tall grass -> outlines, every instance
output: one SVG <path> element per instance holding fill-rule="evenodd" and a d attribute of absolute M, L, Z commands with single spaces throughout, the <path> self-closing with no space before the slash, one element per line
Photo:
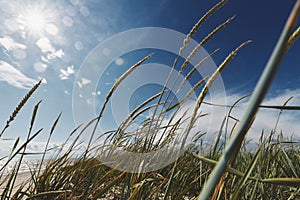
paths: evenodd
<path fill-rule="evenodd" d="M 221 124 L 214 143 L 208 145 L 203 139 L 204 133 L 194 129 L 194 125 L 207 114 L 199 112 L 203 103 L 212 106 L 219 106 L 203 101 L 215 80 L 240 50 L 250 42 L 246 41 L 233 50 L 220 64 L 216 72 L 194 84 L 191 90 L 187 92 L 184 98 L 175 102 L 167 88 L 179 58 L 175 59 L 171 72 L 167 77 L 162 91 L 138 105 L 124 120 L 117 129 L 106 132 L 96 138 L 96 131 L 108 102 L 117 88 L 128 75 L 144 62 L 151 58 L 150 54 L 134 65 L 117 80 L 108 94 L 99 114 L 96 118 L 75 128 L 58 148 L 48 148 L 57 125 L 60 121 L 61 114 L 56 118 L 47 137 L 47 141 L 39 162 L 35 167 L 30 169 L 29 179 L 26 183 L 16 186 L 21 164 L 28 154 L 27 147 L 42 130 L 32 133 L 36 121 L 38 110 L 42 104 L 41 100 L 35 104 L 30 121 L 30 125 L 25 142 L 21 143 L 19 137 L 15 142 L 9 155 L 4 158 L 8 161 L 0 168 L 1 200 L 10 199 L 137 199 L 197 199 L 201 190 L 201 199 L 300 199 L 300 175 L 297 170 L 300 166 L 300 152 L 299 143 L 291 138 L 285 138 L 281 132 L 278 135 L 277 124 L 283 111 L 288 110 L 300 110 L 298 106 L 287 106 L 288 100 L 282 105 L 257 105 L 264 109 L 279 109 L 278 118 L 273 130 L 267 133 L 262 132 L 256 148 L 249 149 L 245 140 L 240 139 L 239 144 L 233 149 L 234 153 L 229 166 L 225 160 L 216 179 L 212 173 L 213 169 L 221 163 L 219 159 L 228 153 L 228 138 L 234 137 L 237 128 L 243 120 L 233 118 L 231 113 L 239 103 L 250 95 L 239 98 L 229 109 Z M 119 156 L 114 154 L 116 147 L 128 151 L 140 153 L 150 152 L 166 147 L 165 155 L 179 150 L 174 144 L 181 142 L 181 156 L 172 163 L 162 168 L 150 172 L 141 170 L 136 173 L 116 170 L 117 167 L 133 160 L 118 160 L 115 164 L 116 168 L 109 167 L 102 163 L 97 157 L 100 153 L 109 156 Z M 179 50 L 179 56 L 202 24 L 227 2 L 220 1 L 195 24 L 183 42 L 182 46 Z M 180 68 L 178 76 L 187 70 L 186 66 L 199 49 L 230 23 L 233 18 L 230 18 L 216 28 L 193 50 Z M 41 80 L 28 92 L 10 116 L 1 133 L 0 138 L 6 131 L 21 109 L 40 85 Z M 198 87 L 202 89 L 196 101 L 192 111 L 180 112 L 184 104 Z M 179 92 L 190 77 L 208 58 L 204 58 L 199 64 L 186 73 L 185 79 L 175 88 L 178 78 L 171 85 L 172 90 Z M 287 34 L 282 51 L 286 51 L 295 41 L 299 35 L 299 28 L 292 34 Z M 154 109 L 153 115 L 141 122 L 136 119 L 149 109 Z M 193 140 L 188 149 L 184 150 L 186 139 L 193 132 Z M 18 160 L 10 173 L 4 173 L 7 167 L 14 159 Z M 82 135 L 93 128 L 88 141 L 83 141 Z M 138 127 L 134 130 L 129 129 L 133 123 L 139 123 Z M 231 128 L 228 124 L 232 119 L 235 123 Z M 104 139 L 105 142 L 100 145 L 96 142 Z M 211 57 L 218 51 L 210 53 Z"/>
<path fill-rule="evenodd" d="M 296 22 L 300 8 L 300 1 L 298 0 L 295 5 L 289 17 L 280 37 L 268 62 L 254 90 L 251 98 L 240 123 L 231 138 L 222 156 L 219 160 L 218 164 L 212 173 L 206 185 L 203 189 L 203 191 L 199 197 L 199 199 L 205 199 L 209 198 L 215 189 L 214 189 L 224 172 L 227 164 L 228 166 L 233 158 L 234 159 L 237 152 L 238 152 L 247 132 L 254 120 L 256 113 L 268 90 L 270 86 L 285 52 L 291 37 L 294 37 L 293 33 Z"/>

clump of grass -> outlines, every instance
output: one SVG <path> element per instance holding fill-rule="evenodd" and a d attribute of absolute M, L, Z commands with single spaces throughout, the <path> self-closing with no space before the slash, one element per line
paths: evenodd
<path fill-rule="evenodd" d="M 240 123 L 239 123 L 226 148 L 224 153 L 220 159 L 216 167 L 208 180 L 207 184 L 204 188 L 202 193 L 200 194 L 199 199 L 205 199 L 209 198 L 215 189 L 218 182 L 221 178 L 224 172 L 227 165 L 229 165 L 234 158 L 240 147 L 243 141 L 248 130 L 252 124 L 255 118 L 255 115 L 269 88 L 289 44 L 289 39 L 295 37 L 293 34 L 294 29 L 300 8 L 300 0 L 298 0 L 295 5 L 288 19 L 284 28 L 268 62 L 254 90 L 251 98 Z"/>
<path fill-rule="evenodd" d="M 69 136 L 77 136 L 68 148 L 63 144 L 58 152 L 48 160 L 44 169 L 39 171 L 33 169 L 31 172 L 31 179 L 28 186 L 23 185 L 12 194 L 11 185 L 6 193 L 2 192 L 2 199 L 99 199 L 195 199 L 198 195 L 209 175 L 212 169 L 218 162 L 217 160 L 223 152 L 223 148 L 217 148 L 220 146 L 225 146 L 225 142 L 219 138 L 209 147 L 197 146 L 201 154 L 191 150 L 185 153 L 173 164 L 152 172 L 142 173 L 137 173 L 121 172 L 102 164 L 98 159 L 85 157 L 86 151 L 76 156 L 73 155 L 80 144 L 79 140 L 82 133 L 87 127 L 92 125 L 95 120 L 83 127 L 77 127 Z M 226 168 L 226 175 L 223 180 L 216 198 L 221 199 L 237 198 L 240 199 L 272 199 L 276 198 L 285 199 L 296 199 L 300 197 L 299 184 L 300 184 L 297 171 L 299 167 L 300 159 L 299 155 L 300 151 L 299 145 L 288 138 L 284 138 L 281 133 L 277 136 L 272 132 L 269 134 L 263 134 L 258 145 L 258 150 L 254 152 L 249 150 L 244 146 L 242 150 L 237 156 L 234 163 L 230 167 Z M 11 173 L 7 180 L 12 183 L 17 174 L 17 169 Z M 94 149 L 89 149 L 89 154 L 93 154 Z M 55 120 L 52 131 L 59 120 Z M 284 110 L 286 104 L 280 107 Z M 48 148 L 45 154 L 51 150 Z M 229 114 L 226 118 L 230 119 Z"/>
<path fill-rule="evenodd" d="M 4 171 L 8 164 L 19 155 L 19 159 L 10 173 L 0 185 L 4 187 L 1 195 L 1 199 L 89 199 L 197 199 L 200 191 L 208 187 L 206 183 L 214 167 L 220 163 L 219 159 L 224 153 L 229 136 L 230 138 L 241 120 L 232 117 L 231 112 L 240 101 L 248 96 L 240 97 L 230 108 L 222 123 L 214 143 L 206 145 L 201 137 L 206 134 L 197 130 L 193 138 L 193 142 L 187 150 L 181 152 L 181 156 L 172 163 L 163 167 L 150 172 L 141 170 L 135 173 L 117 170 L 118 166 L 131 161 L 126 158 L 122 160 L 117 160 L 114 168 L 106 166 L 97 157 L 99 153 L 120 158 L 113 154 L 116 147 L 127 151 L 141 153 L 153 151 L 166 147 L 165 155 L 179 150 L 174 144 L 179 141 L 182 148 L 185 144 L 185 139 L 192 131 L 196 122 L 206 115 L 199 112 L 209 89 L 219 75 L 233 58 L 250 41 L 246 41 L 229 54 L 219 66 L 215 73 L 198 81 L 186 95 L 183 99 L 174 102 L 174 98 L 170 99 L 170 91 L 166 89 L 173 71 L 166 77 L 166 82 L 161 92 L 155 95 L 139 105 L 128 115 L 116 130 L 112 130 L 94 139 L 95 131 L 103 115 L 106 105 L 116 89 L 129 74 L 144 62 L 152 56 L 150 54 L 133 66 L 118 79 L 109 92 L 98 116 L 86 124 L 76 127 L 69 135 L 65 142 L 57 148 L 49 148 L 49 143 L 62 114 L 59 114 L 52 126 L 40 161 L 35 168 L 30 169 L 30 179 L 27 183 L 15 188 L 21 163 L 28 154 L 26 150 L 28 144 L 43 130 L 41 129 L 32 134 L 38 110 L 41 104 L 40 100 L 34 107 L 30 122 L 30 126 L 26 141 L 21 144 L 18 138 L 14 144 L 11 153 L 7 156 L 8 160 L 0 169 L 1 179 L 5 176 Z M 279 109 L 278 120 L 273 129 L 270 133 L 262 133 L 256 149 L 248 149 L 246 141 L 240 141 L 241 148 L 237 147 L 231 165 L 226 165 L 221 177 L 216 180 L 217 184 L 210 188 L 211 199 L 300 199 L 300 173 L 296 170 L 300 167 L 299 144 L 291 138 L 284 138 L 282 133 L 277 134 L 277 125 L 282 111 L 291 109 L 300 111 L 299 107 L 287 107 L 288 100 L 281 106 L 260 106 L 265 109 Z M 179 51 L 179 56 L 200 26 L 205 21 L 227 1 L 222 0 L 204 15 L 194 26 L 185 39 Z M 230 18 L 211 32 L 190 54 L 181 67 L 178 76 L 185 70 L 190 60 L 201 47 L 212 39 L 214 35 L 231 22 Z M 205 84 L 195 103 L 193 113 L 186 110 L 178 117 L 179 112 L 184 102 L 188 100 L 192 92 L 198 88 Z M 31 89 L 12 114 L 1 134 L 6 130 L 29 98 L 41 83 L 41 81 Z M 204 58 L 199 64 L 189 71 L 183 81 L 175 88 L 176 83 L 172 83 L 171 88 L 180 91 L 189 78 L 208 58 Z M 134 130 L 128 130 L 131 125 L 139 122 L 135 120 L 146 111 L 154 108 L 155 112 L 145 120 L 139 123 L 139 127 Z M 299 35 L 299 27 L 290 37 L 286 48 L 290 47 Z M 94 128 L 88 141 L 82 141 L 82 136 L 90 127 Z M 228 126 L 230 120 L 234 120 L 235 124 L 232 128 Z M 100 145 L 96 141 L 104 138 L 105 143 Z M 174 60 L 173 70 L 179 57 Z M 166 106 L 166 110 L 161 110 L 162 105 Z M 221 140 L 223 135 L 226 140 Z"/>

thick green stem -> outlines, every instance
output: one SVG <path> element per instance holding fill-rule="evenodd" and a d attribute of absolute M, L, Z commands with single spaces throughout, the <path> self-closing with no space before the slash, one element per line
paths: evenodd
<path fill-rule="evenodd" d="M 216 166 L 212 172 L 207 182 L 204 186 L 198 198 L 200 200 L 206 200 L 211 196 L 215 189 L 226 168 L 226 167 L 235 156 L 239 149 L 245 136 L 248 129 L 251 124 L 260 105 L 271 84 L 274 77 L 285 52 L 289 38 L 293 31 L 296 21 L 300 7 L 300 0 L 298 0 L 295 5 L 289 17 L 285 26 L 269 60 L 255 88 L 252 96 L 247 107 L 242 119 L 224 151 Z"/>

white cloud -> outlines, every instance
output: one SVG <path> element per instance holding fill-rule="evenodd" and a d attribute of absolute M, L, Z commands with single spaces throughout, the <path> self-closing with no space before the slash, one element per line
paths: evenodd
<path fill-rule="evenodd" d="M 16 49 L 22 49 L 22 50 L 26 49 L 26 46 L 23 44 L 16 42 L 11 38 L 7 36 L 6 36 L 2 38 L 0 36 L 0 44 L 8 51 L 10 51 Z"/>
<path fill-rule="evenodd" d="M 43 53 L 47 54 L 47 59 L 51 60 L 52 59 L 58 58 L 62 58 L 64 54 L 64 51 L 62 49 L 56 50 L 56 49 L 51 43 L 49 39 L 45 37 L 41 38 L 36 42 L 36 45 L 40 48 Z"/>
<path fill-rule="evenodd" d="M 58 50 L 53 52 L 52 52 L 47 55 L 47 57 L 49 60 L 54 59 L 58 57 L 58 58 L 62 58 L 64 55 L 64 51 L 61 49 Z"/>
<path fill-rule="evenodd" d="M 28 77 L 18 70 L 8 63 L 0 60 L 0 81 L 3 81 L 18 88 L 25 89 L 31 88 L 33 86 L 37 83 L 37 81 Z"/>
<path fill-rule="evenodd" d="M 46 57 L 42 56 L 41 57 L 41 61 L 45 62 L 46 63 L 50 63 L 48 59 Z"/>
<path fill-rule="evenodd" d="M 81 78 L 80 81 L 77 81 L 77 85 L 81 88 L 86 85 L 91 83 L 91 80 L 85 78 Z"/>
<path fill-rule="evenodd" d="M 212 106 L 204 104 L 201 104 L 198 114 L 208 114 L 208 115 L 198 118 L 188 136 L 187 141 L 190 143 L 197 132 L 206 133 L 201 139 L 208 144 L 213 145 L 216 138 L 220 130 L 223 121 L 229 109 L 222 106 Z M 276 109 L 271 109 L 261 108 L 257 114 L 254 122 L 246 135 L 246 140 L 251 140 L 250 144 L 257 144 L 263 130 L 266 136 L 275 128 L 280 111 Z M 284 110 L 281 115 L 275 134 L 279 134 L 282 130 L 283 135 L 285 138 L 293 136 L 294 139 L 299 141 L 300 137 L 300 126 L 299 121 L 300 115 L 300 111 L 296 111 Z M 300 89 L 296 90 L 291 90 L 283 91 L 279 94 L 275 96 L 269 97 L 263 102 L 263 105 L 282 106 L 284 102 L 292 96 L 294 97 L 287 105 L 300 106 Z M 183 122 L 180 127 L 181 129 L 176 132 L 178 138 L 182 137 L 182 135 L 190 120 L 189 120 L 194 109 L 195 101 L 191 101 L 182 105 L 181 112 L 177 113 L 173 119 L 171 124 L 173 124 L 181 117 L 185 111 L 188 111 L 186 116 L 181 121 Z M 241 120 L 248 102 L 249 98 L 246 99 L 237 104 L 233 109 L 230 115 L 232 118 L 229 118 L 227 132 L 227 140 L 236 122 L 233 118 L 240 120 Z M 230 106 L 236 101 L 244 95 L 242 94 L 231 94 L 226 97 L 226 104 Z M 217 98 L 210 101 L 216 105 L 219 104 L 224 105 L 224 99 Z M 167 125 L 171 117 L 163 119 L 162 126 Z M 221 138 L 225 138 L 225 130 L 223 126 Z M 159 132 L 155 139 L 160 138 L 162 133 L 159 130 Z M 153 113 L 150 111 L 148 116 L 144 117 L 150 117 Z M 172 117 L 172 114 L 168 115 Z"/>
<path fill-rule="evenodd" d="M 62 155 L 69 149 L 73 142 L 74 141 L 70 141 L 66 143 L 65 143 L 64 139 L 60 141 L 50 141 L 48 144 L 48 149 L 52 149 L 46 154 L 46 158 L 56 153 L 58 153 L 58 150 L 62 150 L 61 154 L 59 155 Z M 27 145 L 26 152 L 29 153 L 43 153 L 48 142 L 44 141 L 33 141 Z M 0 140 L 0 147 L 1 145 L 0 153 L 0 157 L 2 158 L 8 156 L 11 152 L 12 147 L 13 147 L 16 140 L 15 139 L 11 139 L 9 140 Z M 42 157 L 37 154 L 30 157 L 31 156 L 26 157 L 24 161 L 25 161 L 22 168 L 28 169 L 28 164 L 34 164 L 27 161 L 33 161 Z M 73 148 L 73 153 L 77 155 L 81 155 L 84 151 L 84 144 L 76 143 L 76 144 Z M 13 164 L 19 159 L 17 158 L 12 160 L 7 168 L 12 170 L 15 165 Z M 5 158 L 0 160 L 0 168 L 7 160 L 7 158 Z M 19 146 L 25 142 L 21 139 L 19 143 Z M 33 169 L 34 166 L 31 166 L 31 169 Z"/>
<path fill-rule="evenodd" d="M 52 45 L 48 38 L 44 37 L 42 38 L 41 38 L 36 42 L 37 46 L 41 49 L 43 53 L 51 52 L 55 52 L 55 48 Z"/>
<path fill-rule="evenodd" d="M 247 138 L 252 140 L 256 144 L 263 130 L 266 135 L 275 128 L 277 119 L 280 111 L 276 109 L 272 109 L 260 108 L 256 116 L 256 118 L 248 133 L 247 134 Z M 276 129 L 276 133 L 282 132 L 285 137 L 289 137 L 293 135 L 296 138 L 300 139 L 300 125 L 299 123 L 300 111 L 294 111 L 286 110 L 281 114 L 278 125 Z M 267 97 L 266 100 L 261 104 L 265 105 L 278 106 L 282 106 L 286 100 L 293 96 L 293 99 L 287 104 L 289 105 L 300 106 L 300 89 L 295 90 L 291 90 L 281 91 L 281 93 L 274 96 Z M 221 107 L 215 110 L 214 118 L 209 122 L 210 115 L 199 119 L 199 123 L 197 125 L 198 130 L 204 127 L 210 126 L 210 130 L 208 133 L 208 138 L 213 139 L 219 130 L 223 119 L 224 119 L 224 115 Z M 249 98 L 239 103 L 232 111 L 231 116 L 240 121 L 247 105 Z M 226 97 L 227 105 L 233 105 L 234 102 L 244 95 L 241 94 L 233 94 Z M 202 104 L 200 109 L 209 114 L 208 110 L 210 106 Z M 236 120 L 230 119 L 228 131 L 230 132 Z M 218 99 L 212 101 L 212 103 L 218 104 Z"/>
<path fill-rule="evenodd" d="M 61 80 L 65 80 L 69 78 L 70 75 L 75 73 L 74 68 L 74 66 L 72 65 L 70 66 L 68 66 L 66 70 L 62 69 L 60 70 L 61 74 L 59 76 Z"/>

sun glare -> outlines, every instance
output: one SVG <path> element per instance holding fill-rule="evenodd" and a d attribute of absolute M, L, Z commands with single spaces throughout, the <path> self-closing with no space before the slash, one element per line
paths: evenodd
<path fill-rule="evenodd" d="M 24 25 L 26 26 L 25 28 L 29 31 L 34 34 L 40 34 L 44 29 L 46 25 L 46 21 L 45 17 L 43 13 L 39 11 L 33 11 L 26 13 L 24 16 Z"/>
<path fill-rule="evenodd" d="M 57 18 L 57 14 L 51 5 L 47 5 L 46 3 L 35 3 L 37 4 L 25 5 L 21 5 L 16 20 L 19 25 L 20 30 L 24 37 L 29 35 L 34 36 L 43 36 L 46 34 L 56 35 L 58 33 L 58 29 L 56 25 L 55 24 Z"/>
<path fill-rule="evenodd" d="M 33 31 L 34 32 L 38 32 L 44 29 L 44 28 L 46 24 L 45 18 L 41 12 L 36 11 L 32 12 L 27 14 L 29 15 L 25 16 L 26 23 L 29 29 Z"/>

